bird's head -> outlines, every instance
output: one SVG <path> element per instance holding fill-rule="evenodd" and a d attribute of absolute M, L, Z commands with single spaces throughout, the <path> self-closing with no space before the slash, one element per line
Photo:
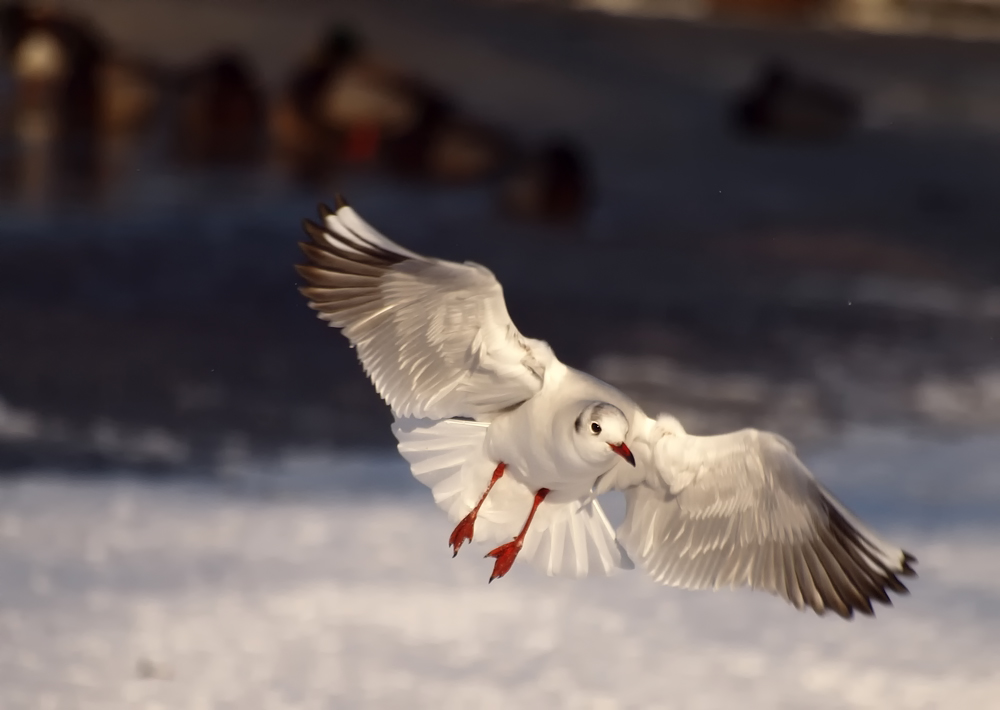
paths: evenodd
<path fill-rule="evenodd" d="M 591 402 L 584 405 L 573 424 L 573 439 L 576 450 L 584 460 L 591 464 L 597 465 L 606 464 L 610 467 L 617 455 L 635 466 L 635 460 L 625 441 L 629 428 L 628 419 L 618 407 L 605 402 Z"/>

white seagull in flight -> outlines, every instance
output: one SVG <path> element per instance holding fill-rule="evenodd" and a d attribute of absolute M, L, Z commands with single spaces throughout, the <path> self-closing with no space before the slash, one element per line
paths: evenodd
<path fill-rule="evenodd" d="M 872 615 L 872 600 L 891 604 L 887 591 L 907 592 L 899 577 L 913 575 L 914 556 L 881 540 L 828 492 L 799 460 L 791 443 L 776 434 L 751 429 L 715 436 L 692 436 L 671 416 L 650 417 L 618 389 L 560 362 L 545 342 L 524 337 L 510 320 L 499 282 L 487 268 L 471 262 L 459 263 L 421 256 L 388 240 L 339 199 L 336 211 L 321 207 L 321 221 L 304 223 L 311 242 L 300 244 L 310 263 L 297 268 L 309 285 L 300 289 L 320 317 L 348 337 L 369 377 L 396 417 L 393 429 L 414 476 L 432 490 L 436 502 L 457 524 L 449 541 L 455 555 L 466 540 L 500 543 L 486 556 L 496 558 L 490 581 L 506 574 L 516 558 L 526 559 L 550 575 L 605 575 L 637 563 L 660 583 L 692 589 L 748 586 L 784 597 L 798 609 L 831 610 L 848 619 L 855 611 Z M 595 497 L 612 489 L 625 492 L 627 515 L 616 533 Z"/>

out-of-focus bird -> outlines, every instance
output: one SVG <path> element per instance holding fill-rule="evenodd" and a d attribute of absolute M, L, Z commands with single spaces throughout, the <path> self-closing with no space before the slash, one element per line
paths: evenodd
<path fill-rule="evenodd" d="M 304 173 L 321 173 L 338 165 L 367 165 L 384 167 L 404 176 L 456 183 L 474 181 L 495 174 L 510 156 L 510 141 L 497 129 L 458 112 L 451 97 L 422 80 L 389 64 L 372 53 L 356 30 L 340 24 L 332 29 L 311 57 L 293 75 L 272 115 L 272 128 L 281 161 Z"/>
<path fill-rule="evenodd" d="M 821 141 L 839 138 L 847 134 L 857 123 L 860 115 L 859 101 L 846 90 L 821 81 L 803 77 L 782 62 L 773 60 L 763 69 L 754 83 L 736 103 L 733 109 L 733 121 L 740 130 L 752 136 L 807 141 Z"/>
<path fill-rule="evenodd" d="M 227 51 L 216 54 L 189 70 L 181 80 L 176 110 L 175 141 L 176 156 L 184 163 L 202 165 L 224 165 L 249 163 L 261 157 L 264 146 L 266 119 L 266 101 L 249 64 L 237 52 Z"/>
<path fill-rule="evenodd" d="M 518 150 L 512 138 L 499 128 L 456 110 L 450 101 L 443 97 L 428 96 L 423 102 L 418 121 L 402 135 L 386 141 L 384 149 L 385 161 L 389 168 L 405 176 L 450 184 L 474 183 L 498 176 L 513 163 Z"/>
<path fill-rule="evenodd" d="M 350 136 L 344 134 L 340 128 L 330 123 L 322 113 L 327 93 L 341 71 L 361 53 L 362 42 L 358 34 L 347 25 L 338 25 L 331 29 L 319 44 L 300 66 L 293 70 L 289 79 L 270 111 L 269 124 L 272 141 L 279 164 L 297 177 L 308 180 L 322 179 L 337 167 L 345 153 L 349 151 Z M 359 149 L 362 155 L 372 153 L 377 147 L 377 134 L 366 140 L 362 130 Z"/>
<path fill-rule="evenodd" d="M 131 132 L 143 127 L 161 101 L 165 74 L 150 62 L 123 55 L 115 50 L 101 32 L 83 19 L 49 10 L 31 10 L 15 5 L 6 8 L 1 21 L 4 49 L 18 87 L 18 106 L 19 110 L 49 112 L 66 129 L 97 135 Z"/>
<path fill-rule="evenodd" d="M 44 190 L 43 184 L 66 180 L 90 193 L 107 185 L 115 169 L 116 149 L 142 132 L 162 102 L 163 75 L 151 64 L 121 55 L 98 29 L 82 18 L 50 8 L 36 8 L 16 3 L 6 6 L 0 14 L 3 54 L 11 84 L 9 110 L 5 120 L 5 131 L 17 143 L 22 183 L 30 194 Z"/>
<path fill-rule="evenodd" d="M 569 223 L 582 219 L 593 200 L 592 180 L 582 149 L 572 141 L 560 139 L 551 141 L 524 159 L 505 180 L 501 188 L 500 201 L 501 208 L 506 214 L 519 219 L 556 223 Z"/>

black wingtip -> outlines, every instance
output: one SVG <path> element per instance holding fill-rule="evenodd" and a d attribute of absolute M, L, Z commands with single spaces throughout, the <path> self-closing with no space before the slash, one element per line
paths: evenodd
<path fill-rule="evenodd" d="M 302 223 L 302 227 L 307 236 L 316 244 L 326 247 L 324 235 L 326 231 L 324 227 L 309 219 L 303 219 Z"/>
<path fill-rule="evenodd" d="M 318 212 L 322 219 L 325 219 L 333 215 L 342 208 L 351 206 L 339 192 L 334 195 L 334 202 L 335 208 L 332 208 L 325 203 L 319 203 L 318 208 Z"/>
<path fill-rule="evenodd" d="M 314 267 L 309 265 L 301 264 L 295 264 L 294 268 L 298 275 L 309 283 L 311 283 L 310 272 Z M 304 287 L 298 287 L 300 290 Z"/>
<path fill-rule="evenodd" d="M 308 218 L 304 218 L 301 223 L 302 228 L 306 235 L 316 243 L 323 244 L 324 240 L 322 234 L 327 231 L 322 225 Z"/>

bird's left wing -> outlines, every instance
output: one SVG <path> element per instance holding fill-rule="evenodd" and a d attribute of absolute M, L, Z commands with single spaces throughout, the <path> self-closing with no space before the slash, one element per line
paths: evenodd
<path fill-rule="evenodd" d="M 321 209 L 322 223 L 305 222 L 305 228 L 312 241 L 300 244 L 310 263 L 296 268 L 309 285 L 300 289 L 321 318 L 341 329 L 357 350 L 360 361 L 378 391 L 398 417 L 485 417 L 528 399 L 540 390 L 544 371 L 554 356 L 546 344 L 523 337 L 510 320 L 499 282 L 488 269 L 472 262 L 458 263 L 425 257 L 399 246 L 372 228 L 351 208 L 342 202 L 336 211 Z"/>
<path fill-rule="evenodd" d="M 691 436 L 678 427 L 651 426 L 640 449 L 648 453 L 652 479 L 625 489 L 627 513 L 617 536 L 631 557 L 657 580 L 676 587 L 701 588 L 748 586 L 782 596 L 798 608 L 809 606 L 820 614 L 829 608 L 847 618 L 856 610 L 871 615 L 871 600 L 889 603 L 888 591 L 907 592 L 899 577 L 912 575 L 913 556 L 879 539 L 820 484 L 797 457 L 791 444 L 775 434 L 749 429 L 718 436 Z"/>

